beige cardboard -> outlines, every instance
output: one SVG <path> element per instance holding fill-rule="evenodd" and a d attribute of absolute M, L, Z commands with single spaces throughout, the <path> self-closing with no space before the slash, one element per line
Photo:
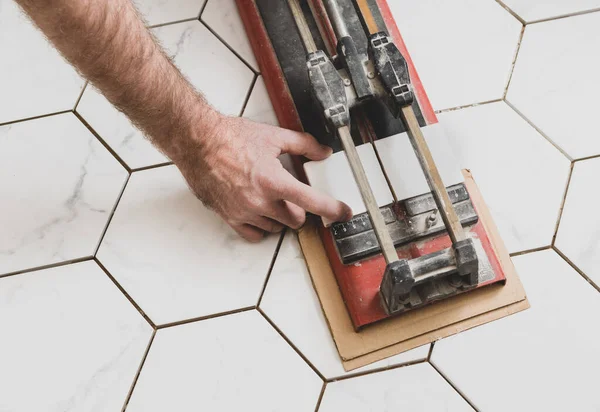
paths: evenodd
<path fill-rule="evenodd" d="M 345 369 L 349 371 L 397 354 L 523 310 L 529 307 L 523 287 L 517 275 L 509 255 L 501 239 L 478 189 L 469 171 L 464 171 L 465 181 L 473 202 L 496 250 L 507 279 L 506 285 L 492 285 L 461 295 L 449 299 L 367 327 L 359 332 L 355 332 L 314 222 L 309 223 L 299 231 L 299 239 L 313 283 Z"/>

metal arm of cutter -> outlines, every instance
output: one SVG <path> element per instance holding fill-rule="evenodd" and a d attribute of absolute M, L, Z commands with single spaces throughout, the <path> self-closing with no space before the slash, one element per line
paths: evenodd
<path fill-rule="evenodd" d="M 345 89 L 342 78 L 327 55 L 322 51 L 316 50 L 308 25 L 297 0 L 288 0 L 291 9 L 308 54 L 308 69 L 317 99 L 321 103 L 324 114 L 329 124 L 336 128 L 339 137 L 368 213 L 387 264 L 389 264 L 399 260 L 390 235 L 387 230 L 383 216 L 378 206 L 352 138 L 349 126 L 350 122 L 349 111 Z M 335 30 L 347 35 L 347 30 L 343 21 L 336 2 L 329 2 L 328 10 L 336 11 Z"/>
<path fill-rule="evenodd" d="M 469 287 L 477 285 L 479 277 L 478 262 L 474 241 L 466 236 L 421 130 L 412 106 L 414 99 L 407 63 L 392 39 L 384 32 L 372 32 L 377 29 L 373 24 L 365 24 L 369 37 L 369 59 L 375 67 L 378 76 L 370 81 L 367 75 L 365 58 L 359 54 L 347 28 L 337 0 L 323 0 L 326 9 L 337 38 L 338 59 L 343 63 L 351 79 L 355 97 L 350 101 L 340 74 L 325 52 L 316 49 L 304 16 L 297 0 L 288 0 L 291 9 L 308 54 L 307 65 L 313 94 L 320 105 L 328 126 L 336 131 L 340 139 L 369 215 L 374 231 L 387 264 L 380 289 L 381 296 L 389 313 L 397 311 L 404 305 L 410 305 L 410 298 L 414 285 L 419 284 L 416 273 L 430 273 L 431 277 L 446 276 L 454 271 L 464 279 Z M 384 100 L 393 115 L 404 123 L 410 140 L 453 244 L 443 258 L 449 270 L 438 272 L 431 266 L 431 255 L 409 260 L 399 259 L 391 237 L 376 201 L 350 134 L 350 106 L 358 105 L 367 98 L 376 98 Z M 357 1 L 364 21 L 374 21 L 365 2 Z"/>

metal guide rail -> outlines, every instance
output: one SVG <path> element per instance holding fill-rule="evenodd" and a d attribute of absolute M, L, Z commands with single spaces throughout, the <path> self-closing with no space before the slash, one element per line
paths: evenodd
<path fill-rule="evenodd" d="M 401 202 L 396 206 L 387 206 L 380 209 L 388 231 L 396 248 L 414 241 L 421 240 L 434 235 L 445 233 L 446 229 L 440 216 L 432 194 L 425 194 Z M 374 255 L 380 253 L 380 247 L 367 212 L 354 217 L 348 222 L 333 224 L 330 229 L 343 264 L 351 264 Z M 448 193 L 463 227 L 477 223 L 478 217 L 463 183 L 448 188 Z"/>

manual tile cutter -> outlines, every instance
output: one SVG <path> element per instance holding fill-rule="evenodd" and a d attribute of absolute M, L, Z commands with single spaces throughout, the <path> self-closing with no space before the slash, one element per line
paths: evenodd
<path fill-rule="evenodd" d="M 437 121 L 404 47 L 385 0 L 325 0 L 237 1 L 282 126 L 311 132 L 323 143 L 344 150 L 367 211 L 347 222 L 321 228 L 321 236 L 355 328 L 493 283 L 505 281 L 501 266 L 464 185 L 445 188 L 420 126 Z M 354 144 L 406 131 L 431 192 L 379 209 Z"/>

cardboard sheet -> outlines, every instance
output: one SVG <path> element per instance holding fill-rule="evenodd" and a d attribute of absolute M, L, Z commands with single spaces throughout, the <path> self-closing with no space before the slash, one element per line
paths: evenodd
<path fill-rule="evenodd" d="M 507 281 L 505 285 L 494 285 L 479 289 L 367 327 L 359 332 L 355 332 L 314 222 L 309 223 L 299 231 L 299 239 L 313 283 L 345 369 L 349 371 L 420 346 L 523 310 L 529 307 L 525 292 L 506 249 L 492 220 L 489 212 L 469 171 L 464 171 L 465 183 L 481 219 L 484 223 L 503 267 Z"/>

